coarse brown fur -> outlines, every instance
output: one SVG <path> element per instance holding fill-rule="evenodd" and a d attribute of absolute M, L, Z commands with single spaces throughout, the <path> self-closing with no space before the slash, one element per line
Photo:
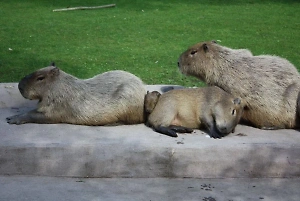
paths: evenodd
<path fill-rule="evenodd" d="M 119 70 L 106 72 L 89 79 L 82 80 L 64 72 L 53 65 L 41 69 L 23 78 L 19 83 L 19 89 L 23 97 L 31 100 L 35 99 L 39 100 L 38 108 L 27 113 L 13 116 L 7 118 L 7 122 L 11 124 L 36 123 L 64 123 L 88 125 L 128 124 L 144 123 L 144 98 L 146 91 L 144 84 L 139 78 L 132 74 L 124 71 Z"/>
<path fill-rule="evenodd" d="M 146 115 L 146 119 L 151 114 L 155 107 L 158 101 L 161 94 L 161 93 L 157 92 L 159 91 L 155 91 L 149 92 L 148 90 L 146 96 L 145 94 L 144 105 L 144 111 Z"/>
<path fill-rule="evenodd" d="M 180 55 L 178 63 L 179 68 L 183 74 L 194 76 L 200 79 L 210 85 L 218 86 L 234 96 L 242 97 L 246 104 L 246 108 L 242 118 L 256 127 L 266 129 L 293 128 L 299 128 L 299 124 L 297 112 L 297 99 L 300 87 L 300 76 L 295 66 L 285 59 L 275 56 L 266 55 L 252 56 L 249 50 L 237 50 L 222 46 L 213 42 L 202 42 L 191 47 Z"/>
<path fill-rule="evenodd" d="M 235 98 L 228 93 L 217 87 L 204 87 L 198 88 L 175 89 L 167 92 L 161 95 L 156 91 L 149 93 L 145 96 L 145 107 L 150 114 L 148 118 L 147 125 L 151 127 L 156 131 L 173 137 L 177 137 L 176 132 L 192 132 L 192 129 L 198 129 L 205 126 L 209 129 L 210 136 L 214 138 L 221 138 L 233 131 L 242 116 L 244 106 L 240 98 Z"/>

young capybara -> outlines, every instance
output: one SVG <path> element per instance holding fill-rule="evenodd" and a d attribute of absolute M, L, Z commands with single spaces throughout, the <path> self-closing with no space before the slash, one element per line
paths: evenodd
<path fill-rule="evenodd" d="M 240 98 L 235 98 L 228 93 L 217 87 L 203 87 L 201 88 L 195 88 L 175 89 L 160 95 L 160 93 L 156 91 L 149 93 L 145 96 L 145 110 L 149 112 L 148 120 L 146 124 L 158 132 L 173 137 L 177 137 L 177 133 L 189 133 L 193 131 L 193 129 L 198 129 L 205 126 L 209 129 L 209 134 L 213 138 L 219 138 L 223 137 L 231 132 L 233 132 L 241 117 L 243 112 L 243 104 Z"/>
<path fill-rule="evenodd" d="M 18 87 L 20 92 L 24 98 L 32 100 L 36 99 L 39 100 L 37 108 L 26 113 L 13 116 L 7 118 L 7 123 L 12 124 L 37 123 L 45 124 L 50 123 L 65 123 L 85 125 L 131 124 L 140 123 L 144 122 L 144 97 L 146 93 L 146 89 L 143 83 L 139 78 L 132 74 L 124 71 L 119 70 L 106 72 L 89 79 L 82 80 L 64 72 L 52 64 L 52 66 L 45 67 L 24 77 L 19 83 Z"/>
<path fill-rule="evenodd" d="M 257 56 L 253 56 L 249 50 L 241 49 L 237 50 L 222 46 L 212 41 L 199 43 L 191 47 L 180 55 L 178 62 L 179 69 L 184 74 L 196 77 L 210 85 L 217 86 L 236 97 L 240 97 L 245 101 L 246 107 L 242 119 L 254 126 L 258 128 L 266 129 L 299 128 L 299 124 L 297 108 L 297 102 L 300 85 L 300 76 L 295 66 L 285 59 L 275 56 L 265 55 Z"/>

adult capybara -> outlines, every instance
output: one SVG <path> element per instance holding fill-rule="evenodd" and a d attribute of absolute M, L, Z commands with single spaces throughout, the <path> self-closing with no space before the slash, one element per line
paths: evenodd
<path fill-rule="evenodd" d="M 242 118 L 254 126 L 259 128 L 266 129 L 295 128 L 299 127 L 297 111 L 297 99 L 300 87 L 300 76 L 295 66 L 285 59 L 275 56 L 265 55 L 257 56 L 253 56 L 249 50 L 237 49 L 237 50 L 222 46 L 212 41 L 199 43 L 191 47 L 180 55 L 178 63 L 179 68 L 183 74 L 194 76 L 200 79 L 210 85 L 218 86 L 234 96 L 240 97 L 246 102 L 246 107 Z"/>
<path fill-rule="evenodd" d="M 111 71 L 100 74 L 92 78 L 83 80 L 66 73 L 53 65 L 46 67 L 26 76 L 20 81 L 18 86 L 20 91 L 24 98 L 33 100 L 34 99 L 39 100 L 37 108 L 27 113 L 13 116 L 7 118 L 7 122 L 11 124 L 36 123 L 65 123 L 85 125 L 131 124 L 140 123 L 144 122 L 144 98 L 146 91 L 144 84 L 139 78 L 132 74 L 121 70 Z"/>
<path fill-rule="evenodd" d="M 149 93 L 145 96 L 145 110 L 150 113 L 146 124 L 151 127 L 156 131 L 173 137 L 177 137 L 177 133 L 184 132 L 188 133 L 193 131 L 193 129 L 198 129 L 205 126 L 209 129 L 209 135 L 213 138 L 221 138 L 233 131 L 242 116 L 244 106 L 240 98 L 235 98 L 230 94 L 219 88 L 214 86 L 215 87 L 189 88 L 172 90 L 160 95 L 160 93 L 156 91 Z"/>

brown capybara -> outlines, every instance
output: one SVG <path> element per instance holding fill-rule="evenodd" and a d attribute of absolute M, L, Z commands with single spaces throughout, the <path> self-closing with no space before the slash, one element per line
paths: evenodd
<path fill-rule="evenodd" d="M 24 98 L 33 100 L 34 99 L 39 100 L 37 108 L 27 113 L 17 115 L 7 118 L 7 122 L 11 124 L 38 123 L 44 124 L 49 123 L 65 123 L 85 125 L 98 125 L 121 124 L 134 124 L 144 122 L 144 97 L 146 93 L 146 89 L 144 84 L 139 78 L 132 74 L 124 71 L 119 70 L 106 72 L 89 79 L 79 79 L 61 70 L 53 64 L 50 66 L 46 67 L 29 74 L 20 81 L 18 86 L 20 91 Z"/>
<path fill-rule="evenodd" d="M 199 43 L 191 47 L 180 55 L 178 62 L 179 69 L 184 74 L 196 77 L 210 85 L 217 86 L 236 97 L 240 97 L 245 101 L 246 107 L 242 119 L 254 126 L 258 128 L 265 129 L 299 128 L 299 123 L 297 111 L 297 100 L 300 87 L 300 76 L 295 66 L 285 59 L 275 56 L 266 55 L 256 56 L 251 56 L 250 50 L 240 49 L 237 50 L 222 46 L 212 41 Z"/>
<path fill-rule="evenodd" d="M 155 107 L 161 94 L 161 93 L 157 91 L 155 91 L 149 92 L 148 90 L 146 96 L 145 94 L 144 105 L 144 111 L 146 115 L 147 119 L 150 114 L 151 114 Z"/>
<path fill-rule="evenodd" d="M 187 133 L 205 126 L 209 129 L 209 135 L 213 138 L 219 138 L 223 137 L 231 132 L 233 132 L 241 117 L 243 112 L 243 104 L 240 98 L 235 98 L 228 93 L 217 87 L 203 87 L 201 88 L 195 88 L 175 89 L 160 95 L 157 91 L 149 93 L 145 96 L 145 109 L 147 108 L 150 113 L 146 124 L 158 132 L 173 137 L 177 137 L 177 133 Z"/>

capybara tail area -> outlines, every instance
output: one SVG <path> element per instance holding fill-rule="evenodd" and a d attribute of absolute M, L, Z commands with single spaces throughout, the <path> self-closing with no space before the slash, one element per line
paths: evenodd
<path fill-rule="evenodd" d="M 134 107 L 126 108 L 125 109 L 123 112 L 119 113 L 118 118 L 120 123 L 125 124 L 135 124 L 144 123 L 145 121 L 144 109 L 142 105 Z"/>
<path fill-rule="evenodd" d="M 118 118 L 120 123 L 127 124 L 136 124 L 143 123 L 145 122 L 144 107 L 144 96 L 143 92 L 139 92 L 139 94 L 136 94 L 129 98 L 129 97 L 124 98 L 123 101 L 121 98 L 116 104 L 117 106 L 113 109 L 115 114 Z"/>
<path fill-rule="evenodd" d="M 125 124 L 133 124 L 144 123 L 145 119 L 144 110 L 144 98 L 146 94 L 146 89 L 142 82 L 138 80 L 133 80 L 129 83 L 120 85 L 118 88 L 118 90 L 114 92 L 112 103 L 111 103 L 113 107 L 112 108 L 113 113 L 117 116 L 120 123 Z"/>

